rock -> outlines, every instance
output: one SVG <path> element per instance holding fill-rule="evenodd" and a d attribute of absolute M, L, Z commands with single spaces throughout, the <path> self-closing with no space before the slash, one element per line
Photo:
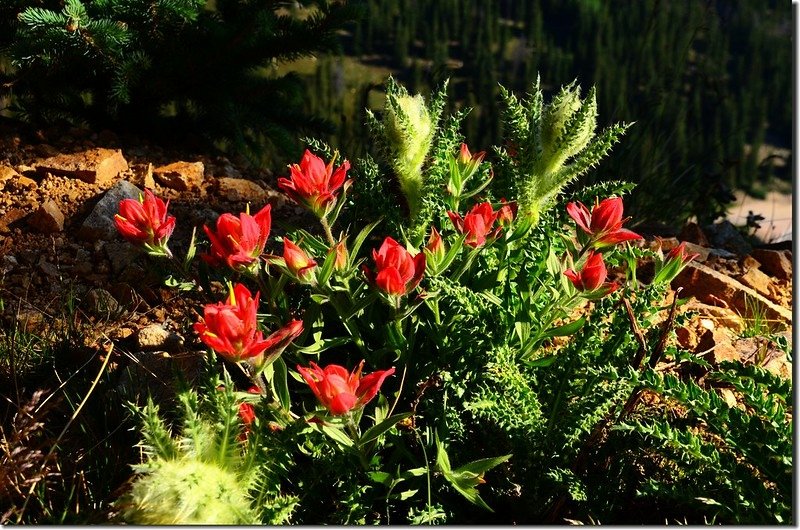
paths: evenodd
<path fill-rule="evenodd" d="M 57 267 L 43 258 L 38 261 L 37 266 L 42 273 L 51 278 L 56 279 L 61 279 L 61 274 Z"/>
<path fill-rule="evenodd" d="M 756 259 L 749 255 L 742 258 L 739 262 L 740 267 L 741 267 L 743 272 L 750 270 L 748 269 L 756 268 L 756 269 L 760 267 L 760 263 Z"/>
<path fill-rule="evenodd" d="M 695 350 L 695 353 L 703 354 L 705 359 L 713 365 L 718 365 L 722 362 L 727 361 L 738 361 L 741 355 L 733 345 L 731 340 L 722 328 L 706 329 L 700 338 Z"/>
<path fill-rule="evenodd" d="M 126 241 L 110 241 L 103 247 L 111 265 L 111 272 L 118 277 L 138 258 L 140 252 L 137 247 Z"/>
<path fill-rule="evenodd" d="M 784 351 L 780 350 L 774 342 L 764 337 L 749 337 L 735 340 L 734 345 L 742 362 L 748 364 L 754 364 L 763 367 L 774 374 L 785 379 L 792 380 L 792 365 Z"/>
<path fill-rule="evenodd" d="M 116 133 L 106 129 L 99 132 L 97 136 L 97 142 L 106 145 L 114 145 L 119 143 L 119 139 Z"/>
<path fill-rule="evenodd" d="M 153 169 L 153 175 L 158 182 L 166 187 L 180 191 L 185 191 L 193 188 L 197 188 L 202 184 L 204 176 L 204 166 L 202 162 L 188 162 L 180 161 Z"/>
<path fill-rule="evenodd" d="M 14 319 L 16 328 L 29 333 L 40 332 L 45 326 L 45 319 L 43 314 L 39 311 L 27 309 L 22 309 L 14 312 Z"/>
<path fill-rule="evenodd" d="M 138 199 L 142 191 L 128 181 L 120 181 L 105 193 L 78 230 L 77 236 L 85 240 L 95 240 L 99 239 L 114 240 L 117 236 L 117 231 L 113 219 L 119 210 L 119 202 L 124 199 Z"/>
<path fill-rule="evenodd" d="M 793 275 L 791 251 L 781 250 L 754 249 L 751 256 L 756 259 L 761 265 L 761 269 L 778 279 L 787 280 L 791 279 Z"/>
<path fill-rule="evenodd" d="M 147 311 L 150 307 L 129 283 L 114 283 L 108 286 L 109 291 L 122 306 L 131 311 Z"/>
<path fill-rule="evenodd" d="M 33 189 L 37 188 L 37 183 L 32 179 L 23 175 L 17 174 L 16 177 L 6 181 L 6 187 L 16 191 L 24 191 L 29 189 Z"/>
<path fill-rule="evenodd" d="M 700 318 L 709 320 L 713 322 L 715 326 L 727 328 L 738 334 L 744 327 L 742 318 L 732 310 L 727 308 L 707 304 L 694 300 L 690 300 L 681 307 L 682 312 L 696 312 Z"/>
<path fill-rule="evenodd" d="M 688 254 L 698 254 L 694 261 L 704 262 L 708 259 L 711 254 L 712 249 L 707 248 L 691 242 L 685 242 L 685 249 Z"/>
<path fill-rule="evenodd" d="M 219 195 L 232 202 L 249 202 L 254 205 L 260 205 L 266 203 L 268 196 L 266 190 L 254 182 L 245 179 L 225 177 L 217 178 L 217 190 Z"/>
<path fill-rule="evenodd" d="M 40 232 L 48 234 L 63 231 L 65 217 L 58 206 L 53 200 L 49 200 L 38 208 L 27 220 L 28 224 Z"/>
<path fill-rule="evenodd" d="M 738 278 L 740 282 L 755 290 L 757 292 L 773 300 L 779 299 L 779 294 L 778 289 L 774 284 L 769 276 L 757 268 L 748 268 L 745 273 Z"/>
<path fill-rule="evenodd" d="M 8 254 L 2 256 L 2 259 L 0 259 L 0 272 L 4 274 L 10 271 L 19 266 L 19 262 L 15 256 Z"/>
<path fill-rule="evenodd" d="M 679 240 L 705 247 L 709 247 L 709 241 L 706 235 L 697 223 L 689 222 L 682 229 L 678 236 Z"/>
<path fill-rule="evenodd" d="M 724 249 L 741 256 L 751 253 L 752 247 L 743 236 L 730 221 L 724 220 L 724 221 L 704 227 L 710 244 L 713 247 Z"/>
<path fill-rule="evenodd" d="M 772 302 L 751 288 L 734 279 L 712 269 L 702 264 L 690 262 L 672 282 L 673 290 L 682 287 L 683 291 L 680 296 L 694 296 L 701 302 L 712 305 L 721 305 L 742 314 L 746 314 L 747 308 L 747 299 L 755 300 L 763 306 L 767 318 L 787 323 L 792 323 L 792 311 Z"/>
<path fill-rule="evenodd" d="M 153 351 L 158 350 L 173 353 L 179 349 L 184 344 L 184 339 L 180 336 L 165 329 L 159 324 L 151 324 L 140 330 L 136 338 L 138 348 L 143 351 Z"/>
<path fill-rule="evenodd" d="M 10 225 L 24 218 L 29 213 L 25 210 L 20 208 L 13 208 L 13 209 L 6 211 L 5 214 L 0 217 L 0 233 L 9 233 L 11 229 Z"/>
<path fill-rule="evenodd" d="M 21 175 L 13 168 L 9 166 L 5 165 L 0 165 L 0 190 L 2 190 L 9 181 L 19 178 Z"/>
<path fill-rule="evenodd" d="M 137 164 L 130 166 L 134 174 L 132 181 L 135 185 L 143 189 L 147 188 L 151 190 L 155 189 L 155 182 L 153 176 L 153 166 L 150 162 L 146 164 Z"/>
<path fill-rule="evenodd" d="M 122 309 L 120 305 L 116 300 L 111 293 L 104 289 L 98 288 L 93 288 L 86 294 L 85 305 L 86 311 L 95 316 L 103 318 L 107 318 L 119 315 Z"/>
<path fill-rule="evenodd" d="M 40 174 L 52 173 L 51 174 L 80 179 L 88 183 L 103 185 L 109 183 L 121 173 L 128 170 L 128 164 L 119 149 L 96 148 L 73 154 L 60 154 L 38 162 L 35 167 Z"/>
<path fill-rule="evenodd" d="M 38 144 L 34 149 L 34 151 L 38 157 L 53 157 L 58 155 L 59 153 L 58 149 L 48 144 Z"/>

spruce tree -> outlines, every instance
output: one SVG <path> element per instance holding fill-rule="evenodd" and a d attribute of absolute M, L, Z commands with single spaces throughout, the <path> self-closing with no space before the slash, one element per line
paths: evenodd
<path fill-rule="evenodd" d="M 62 2 L 46 0 L 38 7 L 17 8 L 16 32 L 6 48 L 16 70 L 5 74 L 20 114 L 36 121 L 50 122 L 60 119 L 102 127 L 130 128 L 146 132 L 161 131 L 170 136 L 184 135 L 186 131 L 196 131 L 224 146 L 255 155 L 267 144 L 286 152 L 295 152 L 298 133 L 303 130 L 319 131 L 325 122 L 303 113 L 303 85 L 295 75 L 276 75 L 274 65 L 281 62 L 338 48 L 337 30 L 354 17 L 354 10 L 339 3 L 299 1 L 294 5 L 309 9 L 297 17 L 281 0 L 218 0 L 209 8 L 205 0 L 66 0 Z"/>

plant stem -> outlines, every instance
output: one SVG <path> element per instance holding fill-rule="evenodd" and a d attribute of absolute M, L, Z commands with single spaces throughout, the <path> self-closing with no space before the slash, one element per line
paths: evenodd
<path fill-rule="evenodd" d="M 325 233 L 326 237 L 328 241 L 331 246 L 335 246 L 336 242 L 334 238 L 332 233 L 331 228 L 325 216 L 321 216 L 320 219 L 320 223 Z"/>

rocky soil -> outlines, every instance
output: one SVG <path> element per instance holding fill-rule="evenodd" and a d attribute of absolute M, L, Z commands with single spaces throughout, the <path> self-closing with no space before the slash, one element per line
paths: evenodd
<path fill-rule="evenodd" d="M 248 203 L 252 212 L 269 203 L 273 205 L 274 232 L 280 234 L 280 222 L 302 222 L 304 214 L 274 188 L 277 175 L 251 169 L 222 157 L 179 151 L 168 151 L 105 131 L 98 134 L 79 129 L 53 130 L 26 135 L 7 130 L 0 132 L 0 335 L 18 328 L 35 334 L 60 333 L 79 327 L 84 341 L 71 353 L 83 360 L 101 348 L 108 352 L 112 342 L 120 356 L 119 365 L 131 366 L 140 377 L 158 377 L 158 371 L 196 360 L 203 349 L 190 332 L 198 304 L 176 290 L 165 288 L 154 271 L 152 262 L 118 236 L 111 220 L 122 197 L 136 197 L 145 186 L 170 201 L 170 212 L 179 219 L 170 246 L 178 257 L 183 255 L 195 228 L 202 235 L 202 224 L 212 224 L 220 213 L 243 211 Z M 681 295 L 696 297 L 680 310 L 693 312 L 677 333 L 681 345 L 712 363 L 733 358 L 758 363 L 791 378 L 791 366 L 776 337 L 784 336 L 791 344 L 792 304 L 792 265 L 791 242 L 753 249 L 728 222 L 708 227 L 687 226 L 679 237 L 701 256 L 676 279 L 673 286 L 683 288 Z M 678 244 L 677 238 L 654 238 L 647 243 L 668 250 Z M 763 332 L 749 337 L 757 323 Z"/>

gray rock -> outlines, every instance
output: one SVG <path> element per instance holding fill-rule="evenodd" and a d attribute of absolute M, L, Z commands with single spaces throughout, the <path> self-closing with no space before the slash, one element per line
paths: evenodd
<path fill-rule="evenodd" d="M 110 241 L 104 246 L 104 250 L 111 264 L 111 270 L 113 274 L 118 275 L 122 274 L 138 257 L 140 253 L 139 249 L 135 246 L 126 241 Z"/>
<path fill-rule="evenodd" d="M 721 249 L 727 250 L 741 256 L 751 253 L 752 247 L 743 236 L 730 221 L 724 220 L 721 222 L 703 227 L 705 233 L 709 240 L 710 246 Z"/>
<path fill-rule="evenodd" d="M 139 188 L 127 181 L 120 181 L 107 191 L 94 208 L 81 226 L 77 235 L 84 240 L 94 240 L 98 239 L 113 240 L 117 238 L 117 230 L 113 220 L 115 215 L 119 212 L 119 202 L 124 199 L 137 199 L 142 192 Z"/>
<path fill-rule="evenodd" d="M 174 353 L 184 344 L 184 338 L 177 334 L 164 329 L 162 325 L 155 323 L 145 327 L 139 331 L 136 338 L 138 347 L 141 351 L 152 351 L 159 350 Z"/>
<path fill-rule="evenodd" d="M 86 311 L 98 317 L 107 318 L 117 316 L 122 313 L 122 308 L 110 292 L 104 289 L 98 288 L 94 288 L 89 291 L 84 299 Z"/>

